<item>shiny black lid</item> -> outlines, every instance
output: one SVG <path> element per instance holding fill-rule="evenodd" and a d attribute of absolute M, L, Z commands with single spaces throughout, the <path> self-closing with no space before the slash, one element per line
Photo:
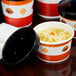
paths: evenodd
<path fill-rule="evenodd" d="M 76 0 L 61 0 L 58 4 L 58 13 L 63 17 L 69 19 L 76 20 Z"/>
<path fill-rule="evenodd" d="M 23 27 L 25 28 L 22 28 L 13 33 L 8 39 L 5 44 L 3 50 L 2 55 L 3 59 L 3 63 L 4 62 L 7 64 L 11 64 L 9 65 L 13 64 L 17 64 L 21 62 L 28 57 L 29 57 L 30 53 L 31 55 L 32 50 L 33 52 L 37 50 L 39 46 L 39 39 L 35 32 L 32 28 L 28 27 Z"/>

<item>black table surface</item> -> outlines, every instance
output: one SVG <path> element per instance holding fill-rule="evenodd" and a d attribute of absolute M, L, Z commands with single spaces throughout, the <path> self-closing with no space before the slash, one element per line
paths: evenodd
<path fill-rule="evenodd" d="M 69 59 L 63 62 L 59 63 L 51 64 L 53 63 L 46 63 L 41 61 L 35 56 L 26 62 L 22 65 L 14 66 L 10 66 L 3 64 L 2 60 L 0 60 L 0 76 L 76 76 L 76 39 L 73 39 L 72 44 L 71 53 Z M 34 12 L 33 18 L 33 22 L 32 27 L 33 27 L 40 23 L 48 21 L 59 21 L 59 19 L 46 19 L 42 18 L 37 15 L 37 11 L 36 9 L 34 6 L 34 11 L 36 11 L 36 12 Z M 4 20 L 2 10 L 1 10 L 0 11 L 0 23 L 4 22 Z M 1 8 L 1 7 L 0 5 L 0 10 Z"/>

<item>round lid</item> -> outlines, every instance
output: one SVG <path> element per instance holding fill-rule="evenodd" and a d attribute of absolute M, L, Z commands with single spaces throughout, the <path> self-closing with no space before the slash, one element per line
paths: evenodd
<path fill-rule="evenodd" d="M 33 29 L 29 27 L 24 27 L 26 28 L 22 28 L 13 33 L 7 40 L 3 48 L 2 56 L 3 60 L 6 64 L 17 64 L 21 62 L 28 57 L 30 57 L 28 56 L 32 53 L 31 52 L 35 50 L 36 51 L 38 49 L 39 45 L 39 39 L 36 34 L 34 30 Z"/>
<path fill-rule="evenodd" d="M 61 0 L 58 4 L 58 13 L 63 17 L 70 20 L 71 18 L 71 20 L 75 20 L 76 22 L 76 0 Z"/>

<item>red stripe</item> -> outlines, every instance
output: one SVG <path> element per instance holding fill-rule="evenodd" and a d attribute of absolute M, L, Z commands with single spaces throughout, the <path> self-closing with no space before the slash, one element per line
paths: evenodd
<path fill-rule="evenodd" d="M 32 15 L 34 14 L 32 14 L 28 16 L 23 18 L 11 18 L 4 15 L 5 21 L 5 22 L 14 26 L 19 27 L 28 26 L 32 21 Z"/>
<path fill-rule="evenodd" d="M 53 45 L 51 45 L 40 43 L 40 45 L 48 47 L 59 47 L 67 44 L 71 42 L 72 40 L 72 39 L 64 43 Z"/>
<path fill-rule="evenodd" d="M 42 59 L 48 61 L 59 61 L 64 59 L 69 56 L 70 52 L 70 49 L 69 51 L 61 55 L 52 56 L 48 55 L 45 55 L 39 52 L 37 52 L 37 55 Z"/>
<path fill-rule="evenodd" d="M 58 3 L 54 4 L 49 4 L 43 3 L 39 1 L 37 1 L 37 5 L 39 14 L 46 16 L 59 16 L 58 11 Z"/>
<path fill-rule="evenodd" d="M 5 4 L 17 6 L 15 5 L 23 5 L 31 3 L 33 0 L 27 0 L 15 1 L 6 0 L 2 0 Z"/>

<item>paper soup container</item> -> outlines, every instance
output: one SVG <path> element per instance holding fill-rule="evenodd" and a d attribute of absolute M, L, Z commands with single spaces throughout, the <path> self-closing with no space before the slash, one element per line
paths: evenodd
<path fill-rule="evenodd" d="M 59 18 L 58 9 L 58 4 L 60 0 L 37 0 L 36 4 L 37 2 L 37 7 L 38 13 L 41 17 L 48 18 Z"/>
<path fill-rule="evenodd" d="M 11 34 L 17 30 L 18 29 L 20 28 L 15 27 L 5 23 L 1 23 L 0 26 L 0 61 L 2 58 L 2 50 L 5 43 Z"/>
<path fill-rule="evenodd" d="M 19 27 L 30 26 L 32 23 L 33 9 L 33 0 L 2 0 L 1 3 L 2 3 L 2 7 L 5 20 L 5 22 L 14 26 Z"/>
<path fill-rule="evenodd" d="M 70 54 L 71 45 L 72 39 L 74 35 L 74 31 L 69 25 L 64 23 L 58 22 L 52 21 L 54 22 L 45 22 L 38 25 L 33 29 L 38 33 L 38 31 L 43 30 L 41 29 L 54 28 L 58 28 L 62 29 L 67 30 L 72 33 L 72 36 L 68 39 L 64 41 L 51 43 L 49 42 L 40 41 L 40 45 L 38 50 L 37 53 L 37 54 L 40 59 L 41 60 L 46 62 L 50 62 L 54 63 L 63 61 L 69 58 Z M 45 51 L 43 51 L 44 48 Z"/>

